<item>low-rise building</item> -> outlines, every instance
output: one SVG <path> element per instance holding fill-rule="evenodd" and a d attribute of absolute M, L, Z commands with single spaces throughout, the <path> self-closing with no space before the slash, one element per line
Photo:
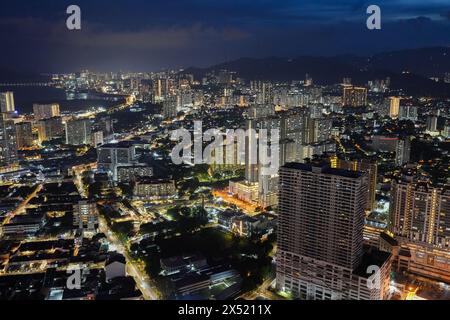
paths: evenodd
<path fill-rule="evenodd" d="M 175 196 L 177 191 L 176 190 L 175 183 L 173 180 L 163 179 L 144 178 L 137 181 L 134 187 L 134 197 L 141 199 L 166 199 Z"/>

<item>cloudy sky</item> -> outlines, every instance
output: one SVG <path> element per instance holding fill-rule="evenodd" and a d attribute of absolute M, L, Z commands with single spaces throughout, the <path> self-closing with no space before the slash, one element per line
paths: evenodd
<path fill-rule="evenodd" d="M 84 68 L 101 71 L 155 71 L 164 68 L 173 68 L 193 66 L 205 66 L 241 57 L 250 57 L 349 54 L 367 55 L 383 51 L 431 46 L 450 46 L 450 0 L 378 0 L 374 1 L 346 0 L 128 0 L 26 0 L 0 2 L 0 66 L 11 68 L 44 72 L 56 72 L 75 71 Z M 79 4 L 82 14 L 82 31 L 69 31 L 66 27 L 66 8 L 71 4 Z M 382 14 L 382 30 L 369 31 L 366 27 L 366 8 L 373 3 L 380 6 Z"/>

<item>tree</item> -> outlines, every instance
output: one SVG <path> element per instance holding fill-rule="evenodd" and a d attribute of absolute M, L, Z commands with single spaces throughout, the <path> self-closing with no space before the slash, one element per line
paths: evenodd
<path fill-rule="evenodd" d="M 129 184 L 123 183 L 119 183 L 118 186 L 121 190 L 123 195 L 130 198 L 133 196 L 133 187 Z"/>
<path fill-rule="evenodd" d="M 124 222 L 116 222 L 112 223 L 111 228 L 113 231 L 121 236 L 128 236 L 134 230 L 134 226 L 132 222 L 130 221 L 126 221 Z"/>

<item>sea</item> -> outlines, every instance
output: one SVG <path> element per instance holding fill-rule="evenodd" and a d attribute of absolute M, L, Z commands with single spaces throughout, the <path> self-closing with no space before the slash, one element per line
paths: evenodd
<path fill-rule="evenodd" d="M 115 104 L 113 102 L 100 99 L 92 99 L 80 98 L 80 95 L 75 97 L 71 94 L 62 89 L 45 86 L 0 86 L 0 92 L 10 91 L 14 92 L 15 108 L 19 114 L 29 114 L 33 112 L 33 103 L 59 103 L 61 112 L 78 111 L 87 110 L 93 107 L 102 107 L 106 109 Z"/>

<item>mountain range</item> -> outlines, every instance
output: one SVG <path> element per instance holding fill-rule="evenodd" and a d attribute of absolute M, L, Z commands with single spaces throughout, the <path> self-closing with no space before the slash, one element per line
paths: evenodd
<path fill-rule="evenodd" d="M 437 82 L 429 78 L 433 77 L 442 79 L 446 73 L 450 73 L 450 47 L 429 47 L 431 48 L 409 49 L 382 53 L 367 57 L 351 55 L 342 55 L 330 57 L 320 56 L 301 56 L 294 58 L 271 57 L 263 58 L 242 58 L 204 68 L 190 67 L 183 72 L 193 74 L 197 80 L 209 73 L 223 70 L 236 71 L 239 77 L 248 80 L 286 81 L 303 80 L 307 74 L 318 84 L 328 85 L 342 82 L 342 78 L 351 78 L 354 85 L 366 85 L 368 80 L 391 78 L 391 89 L 403 89 L 407 94 L 442 97 L 450 98 L 450 84 L 441 81 Z M 0 83 L 9 82 L 23 82 L 46 81 L 49 77 L 31 73 L 14 71 L 10 68 L 6 69 L 0 68 Z"/>
<path fill-rule="evenodd" d="M 329 57 L 300 56 L 295 58 L 270 57 L 266 58 L 243 58 L 219 64 L 206 68 L 188 68 L 183 72 L 192 74 L 198 79 L 208 73 L 224 70 L 235 71 L 239 77 L 249 80 L 288 81 L 305 79 L 306 73 L 313 79 L 315 83 L 324 85 L 340 83 L 344 77 L 351 78 L 353 83 L 363 85 L 369 80 L 382 79 L 390 76 L 393 89 L 404 89 L 407 93 L 450 97 L 450 85 L 442 82 L 437 82 L 429 78 L 434 77 L 443 78 L 445 73 L 450 71 L 450 47 L 431 47 L 433 48 L 411 49 L 382 53 L 367 57 L 363 57 L 351 55 L 344 55 Z"/>

